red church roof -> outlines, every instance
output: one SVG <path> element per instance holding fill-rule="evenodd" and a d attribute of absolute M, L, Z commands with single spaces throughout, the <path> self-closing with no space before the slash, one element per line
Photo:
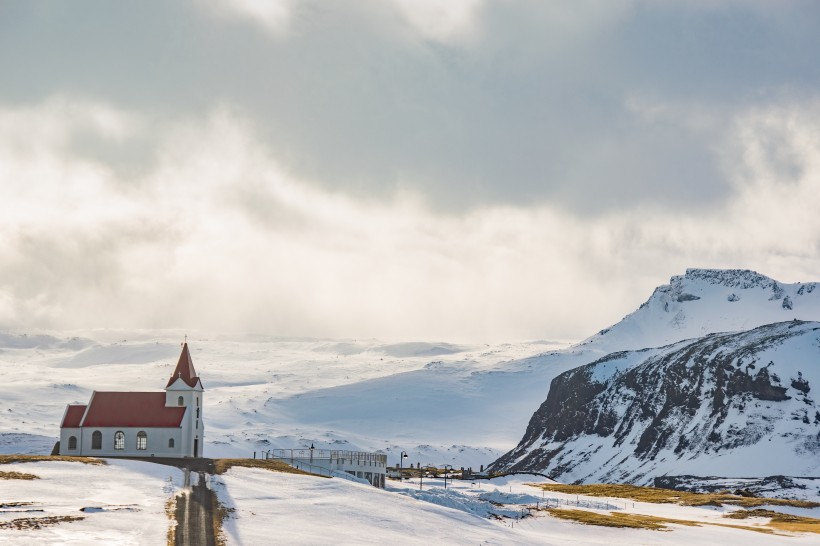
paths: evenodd
<path fill-rule="evenodd" d="M 166 392 L 95 392 L 92 396 L 89 406 L 80 426 L 89 427 L 180 427 L 186 408 L 177 406 L 166 407 Z"/>
<path fill-rule="evenodd" d="M 80 427 L 80 423 L 87 407 L 86 405 L 68 405 L 63 421 L 60 428 L 75 428 Z"/>
<path fill-rule="evenodd" d="M 179 377 L 190 387 L 195 387 L 200 380 L 199 379 L 194 368 L 188 347 L 187 342 L 185 342 L 178 363 L 167 384 L 166 388 L 170 387 Z"/>

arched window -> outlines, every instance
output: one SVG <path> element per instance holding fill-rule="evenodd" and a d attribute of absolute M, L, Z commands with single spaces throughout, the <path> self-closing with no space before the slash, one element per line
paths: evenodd
<path fill-rule="evenodd" d="M 123 450 L 125 445 L 125 434 L 121 431 L 116 431 L 114 438 L 114 446 L 115 450 Z"/>
<path fill-rule="evenodd" d="M 183 406 L 184 404 L 184 400 L 182 396 L 179 396 L 178 399 L 178 406 Z"/>
<path fill-rule="evenodd" d="M 92 449 L 101 449 L 102 445 L 102 433 L 99 431 L 94 431 L 92 435 Z"/>
<path fill-rule="evenodd" d="M 137 441 L 136 446 L 138 450 L 147 450 L 147 435 L 144 431 L 140 431 L 137 435 Z"/>
<path fill-rule="evenodd" d="M 168 447 L 170 448 L 174 448 L 175 443 L 173 438 L 170 438 L 168 442 Z"/>
<path fill-rule="evenodd" d="M 199 406 L 199 400 L 197 396 L 196 399 L 196 405 Z"/>
<path fill-rule="evenodd" d="M 71 436 L 68 441 L 68 449 L 73 450 L 77 449 L 77 439 L 75 436 Z"/>

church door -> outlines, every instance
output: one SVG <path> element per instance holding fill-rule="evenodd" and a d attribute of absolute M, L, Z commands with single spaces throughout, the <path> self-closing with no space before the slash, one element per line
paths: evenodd
<path fill-rule="evenodd" d="M 198 448 L 198 439 L 195 439 L 194 442 L 194 457 L 197 457 L 199 449 Z"/>

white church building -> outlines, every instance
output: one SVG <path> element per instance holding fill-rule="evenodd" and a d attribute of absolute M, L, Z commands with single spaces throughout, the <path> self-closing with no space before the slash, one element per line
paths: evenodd
<path fill-rule="evenodd" d="M 187 342 L 183 346 L 177 365 L 167 384 L 164 392 L 109 392 L 93 391 L 88 405 L 67 405 L 61 425 L 59 455 L 89 456 L 156 457 L 201 457 L 204 443 L 203 402 L 204 388 L 194 368 Z"/>

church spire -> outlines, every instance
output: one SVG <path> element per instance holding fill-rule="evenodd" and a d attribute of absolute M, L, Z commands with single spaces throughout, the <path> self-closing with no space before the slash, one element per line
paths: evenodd
<path fill-rule="evenodd" d="M 194 368 L 187 343 L 187 335 L 186 337 L 186 342 L 183 343 L 182 351 L 175 369 L 170 378 L 166 388 L 170 387 L 177 379 L 182 379 L 184 383 L 190 387 L 195 387 L 199 381 L 199 379 Z"/>

